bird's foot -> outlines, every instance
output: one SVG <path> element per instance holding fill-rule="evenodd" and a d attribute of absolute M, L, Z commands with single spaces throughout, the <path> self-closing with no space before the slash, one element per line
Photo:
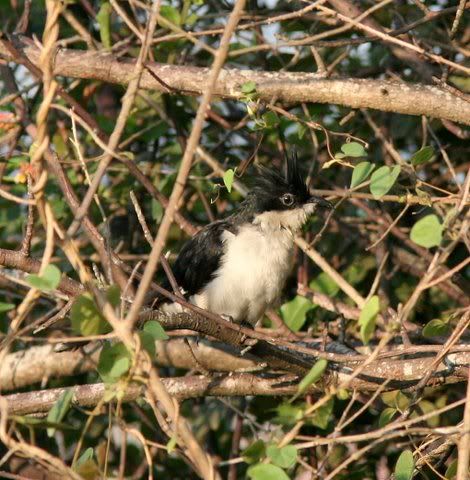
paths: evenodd
<path fill-rule="evenodd" d="M 220 314 L 220 317 L 227 321 L 231 323 L 235 323 L 233 317 L 229 315 L 225 314 Z"/>

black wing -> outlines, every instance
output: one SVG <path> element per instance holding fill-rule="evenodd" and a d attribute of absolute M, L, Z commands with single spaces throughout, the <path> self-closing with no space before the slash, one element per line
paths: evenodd
<path fill-rule="evenodd" d="M 219 267 L 223 251 L 223 244 L 222 235 L 224 231 L 229 231 L 235 233 L 236 227 L 231 223 L 224 220 L 210 223 L 184 244 L 172 268 L 173 273 L 179 286 L 182 287 L 187 295 L 192 295 L 200 292 L 203 287 L 208 284 Z"/>

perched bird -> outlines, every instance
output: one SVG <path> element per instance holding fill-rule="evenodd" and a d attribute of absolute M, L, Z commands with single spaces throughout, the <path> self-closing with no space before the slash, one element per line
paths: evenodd
<path fill-rule="evenodd" d="M 236 323 L 246 322 L 254 326 L 267 309 L 274 305 L 280 297 L 287 278 L 293 265 L 294 237 L 317 207 L 331 208 L 331 204 L 324 199 L 310 195 L 306 184 L 299 171 L 297 159 L 295 154 L 288 158 L 284 177 L 279 171 L 261 167 L 254 187 L 234 213 L 225 219 L 210 223 L 184 244 L 172 268 L 175 279 L 187 299 L 195 305 L 215 313 L 230 317 Z M 168 312 L 183 311 L 179 303 L 161 305 L 162 310 Z"/>

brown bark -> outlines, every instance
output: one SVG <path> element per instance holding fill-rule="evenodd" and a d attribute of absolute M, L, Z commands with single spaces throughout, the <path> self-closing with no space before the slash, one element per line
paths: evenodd
<path fill-rule="evenodd" d="M 470 125 L 470 102 L 439 87 L 435 86 L 378 80 L 352 79 L 321 79 L 310 73 L 273 72 L 233 69 L 222 69 L 214 93 L 220 97 L 237 99 L 242 97 L 241 86 L 246 82 L 254 80 L 259 99 L 270 102 L 274 97 L 279 102 L 288 104 L 306 102 L 329 103 L 355 108 L 370 108 L 379 110 L 412 115 L 422 115 L 449 120 Z M 54 74 L 70 77 L 98 80 L 111 83 L 126 84 L 134 77 L 135 60 L 127 58 L 117 59 L 111 54 L 87 51 L 65 50 L 57 51 Z M 207 81 L 209 72 L 207 68 L 161 64 L 150 62 L 146 65 L 160 81 L 156 80 L 149 72 L 144 72 L 140 84 L 142 88 L 161 91 L 169 93 L 179 92 L 184 94 L 199 95 Z M 24 43 L 21 51 L 33 64 L 38 61 L 39 51 L 35 46 Z M 13 58 L 4 41 L 0 41 L 0 56 L 9 61 L 21 62 L 20 58 Z"/>

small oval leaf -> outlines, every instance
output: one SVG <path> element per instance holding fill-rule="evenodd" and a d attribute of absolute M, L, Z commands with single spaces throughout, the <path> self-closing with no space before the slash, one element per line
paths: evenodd
<path fill-rule="evenodd" d="M 106 298 L 111 305 L 115 308 L 119 306 L 120 304 L 120 288 L 116 285 L 112 285 L 107 288 L 106 293 Z"/>
<path fill-rule="evenodd" d="M 443 226 L 435 214 L 429 214 L 416 222 L 411 229 L 410 236 L 411 240 L 415 243 L 426 248 L 434 247 L 441 244 L 443 232 Z"/>
<path fill-rule="evenodd" d="M 234 178 L 235 173 L 233 169 L 229 169 L 224 173 L 223 177 L 223 181 L 229 193 L 231 192 Z"/>
<path fill-rule="evenodd" d="M 380 309 L 379 301 L 379 297 L 375 295 L 370 298 L 366 303 L 362 309 L 359 317 L 360 333 L 361 338 L 364 344 L 368 343 L 375 329 L 376 319 Z"/>
<path fill-rule="evenodd" d="M 259 463 L 250 467 L 247 472 L 248 477 L 253 480 L 289 480 L 289 478 L 285 472 L 279 467 L 275 465 Z"/>
<path fill-rule="evenodd" d="M 442 320 L 438 319 L 434 319 L 430 321 L 423 327 L 422 334 L 424 337 L 429 338 L 439 336 L 444 336 L 448 334 L 450 330 L 448 323 Z"/>
<path fill-rule="evenodd" d="M 263 440 L 259 439 L 250 445 L 244 450 L 242 451 L 241 455 L 246 463 L 251 464 L 256 463 L 263 459 L 266 455 L 266 446 Z"/>
<path fill-rule="evenodd" d="M 410 160 L 412 165 L 415 166 L 421 165 L 428 162 L 433 158 L 434 154 L 434 148 L 431 146 L 425 146 L 418 151 L 412 156 Z"/>
<path fill-rule="evenodd" d="M 298 394 L 302 394 L 307 388 L 316 382 L 323 374 L 326 368 L 328 363 L 326 359 L 319 359 L 312 367 L 305 377 L 301 381 L 298 386 Z"/>
<path fill-rule="evenodd" d="M 102 379 L 106 383 L 114 383 L 122 376 L 128 372 L 131 364 L 131 354 L 127 349 L 123 343 L 120 342 L 113 345 L 106 343 L 103 347 L 99 358 L 97 370 Z"/>
<path fill-rule="evenodd" d="M 304 297 L 297 295 L 294 299 L 282 305 L 280 309 L 282 319 L 285 323 L 292 331 L 296 332 L 300 330 L 304 324 L 306 319 L 307 312 L 313 308 L 314 306 L 311 301 Z"/>
<path fill-rule="evenodd" d="M 61 271 L 54 265 L 51 264 L 46 266 L 42 275 L 31 274 L 26 277 L 28 284 L 37 289 L 44 291 L 51 291 L 57 288 L 60 282 L 61 278 Z"/>
<path fill-rule="evenodd" d="M 275 127 L 279 124 L 280 120 L 278 116 L 275 112 L 270 111 L 265 113 L 264 113 L 261 118 L 265 126 L 264 128 L 273 128 Z"/>
<path fill-rule="evenodd" d="M 331 297 L 336 296 L 340 289 L 337 283 L 325 272 L 321 272 L 320 274 L 309 283 L 309 288 L 317 292 L 325 294 Z"/>
<path fill-rule="evenodd" d="M 316 409 L 312 416 L 308 420 L 308 422 L 317 427 L 324 430 L 327 429 L 329 424 L 332 419 L 332 415 L 334 404 L 334 398 L 331 398 L 327 403 L 323 405 Z"/>
<path fill-rule="evenodd" d="M 0 302 L 0 313 L 6 312 L 11 310 L 15 308 L 16 305 L 15 304 Z"/>
<path fill-rule="evenodd" d="M 247 94 L 256 92 L 256 83 L 253 81 L 248 81 L 244 83 L 243 83 L 241 87 L 241 92 Z"/>
<path fill-rule="evenodd" d="M 393 416 L 397 413 L 396 409 L 391 407 L 387 407 L 381 412 L 378 423 L 379 428 L 381 428 L 388 424 L 392 420 Z"/>
<path fill-rule="evenodd" d="M 362 157 L 367 155 L 367 153 L 363 145 L 357 142 L 348 142 L 350 143 L 346 143 L 341 146 L 341 150 L 346 156 L 353 157 Z"/>
<path fill-rule="evenodd" d="M 292 445 L 287 445 L 280 448 L 275 445 L 271 445 L 267 447 L 266 452 L 272 463 L 282 468 L 287 469 L 291 467 L 296 464 L 297 458 L 297 448 Z"/>
<path fill-rule="evenodd" d="M 394 472 L 395 476 L 395 480 L 411 480 L 413 475 L 414 467 L 414 461 L 412 452 L 410 450 L 406 450 L 402 452 L 397 461 Z"/>
<path fill-rule="evenodd" d="M 370 187 L 370 191 L 376 199 L 379 199 L 387 193 L 388 193 L 393 186 L 400 173 L 400 166 L 394 166 L 396 167 L 391 168 L 387 166 L 382 166 L 372 174 L 371 179 Z"/>
<path fill-rule="evenodd" d="M 57 400 L 52 407 L 48 413 L 47 417 L 47 421 L 53 423 L 59 424 L 65 416 L 70 406 L 71 401 L 73 397 L 73 389 L 67 389 Z M 50 438 L 54 435 L 56 429 L 50 426 L 47 430 L 47 434 Z"/>
<path fill-rule="evenodd" d="M 141 345 L 143 349 L 147 351 L 151 358 L 154 358 L 156 354 L 155 341 L 153 337 L 150 333 L 144 331 L 140 331 L 139 334 Z"/>
<path fill-rule="evenodd" d="M 457 475 L 458 463 L 458 459 L 454 459 L 446 470 L 445 474 L 445 478 L 449 480 L 453 480 L 456 476 Z"/>
<path fill-rule="evenodd" d="M 296 424 L 300 420 L 301 420 L 304 414 L 304 409 L 300 406 L 285 402 L 277 406 L 275 409 L 276 412 L 275 423 L 282 425 L 292 425 Z"/>
<path fill-rule="evenodd" d="M 154 320 L 153 320 L 146 322 L 143 328 L 143 331 L 146 332 L 151 335 L 154 340 L 154 341 L 159 340 L 165 340 L 169 339 L 169 337 L 159 322 Z"/>
<path fill-rule="evenodd" d="M 106 49 L 111 49 L 111 19 L 112 7 L 109 2 L 106 1 L 102 3 L 98 12 L 96 15 L 96 20 L 98 24 L 99 28 L 100 35 L 101 41 Z"/>
<path fill-rule="evenodd" d="M 350 188 L 354 188 L 366 180 L 375 168 L 375 165 L 369 162 L 365 161 L 366 162 L 361 162 L 355 166 L 352 175 L 351 183 Z"/>
<path fill-rule="evenodd" d="M 93 448 L 90 447 L 86 449 L 78 459 L 74 466 L 77 467 L 79 466 L 85 462 L 92 459 L 93 457 L 94 451 L 93 453 Z"/>
<path fill-rule="evenodd" d="M 110 332 L 112 328 L 102 315 L 89 294 L 84 294 L 77 297 L 77 298 L 72 306 L 70 316 L 73 330 L 79 335 L 86 336 L 100 335 Z"/>
<path fill-rule="evenodd" d="M 152 218 L 156 223 L 160 223 L 163 217 L 164 211 L 164 210 L 160 202 L 159 203 L 156 199 L 152 199 L 151 204 L 151 212 Z"/>
<path fill-rule="evenodd" d="M 178 26 L 181 25 L 181 17 L 180 13 L 175 7 L 168 5 L 161 5 L 160 8 L 159 12 L 161 16 L 162 17 L 169 21 L 170 23 Z M 164 21 L 160 21 L 159 23 L 161 23 L 163 27 L 167 26 Z"/>

